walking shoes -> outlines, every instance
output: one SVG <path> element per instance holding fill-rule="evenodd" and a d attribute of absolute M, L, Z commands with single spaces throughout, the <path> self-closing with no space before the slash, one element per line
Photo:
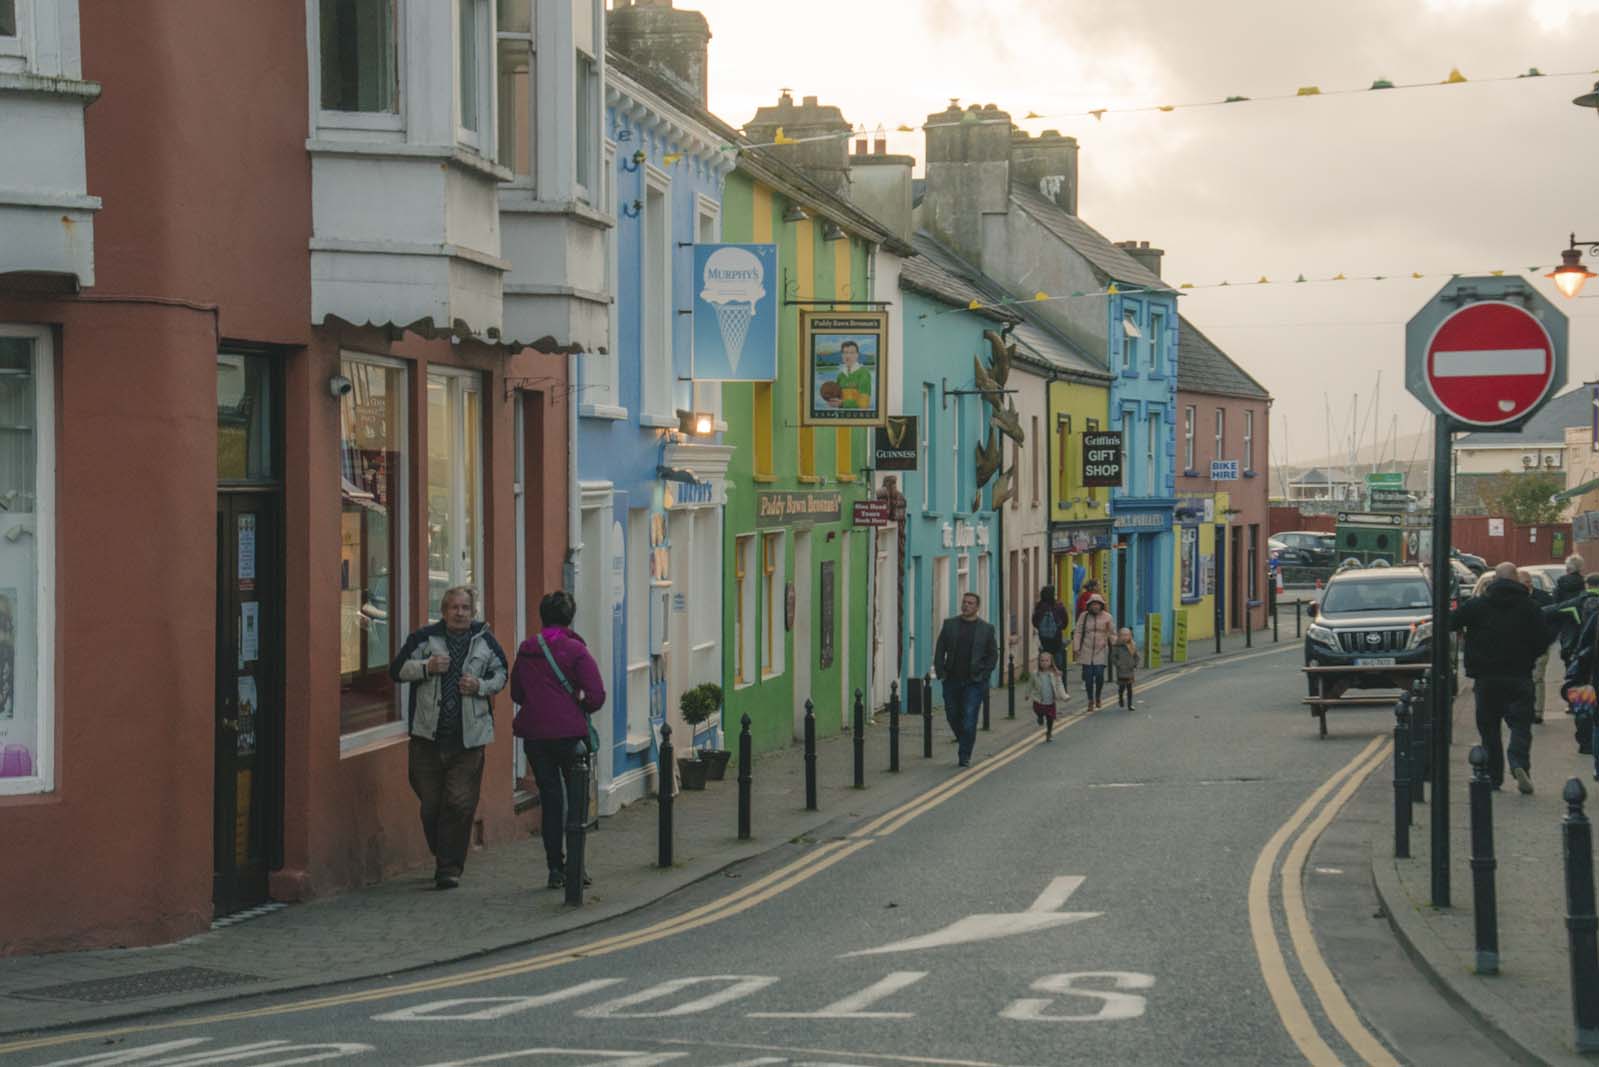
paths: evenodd
<path fill-rule="evenodd" d="M 1534 787 L 1527 769 L 1515 766 L 1510 772 L 1516 781 L 1519 792 L 1524 795 L 1531 795 L 1534 791 Z"/>

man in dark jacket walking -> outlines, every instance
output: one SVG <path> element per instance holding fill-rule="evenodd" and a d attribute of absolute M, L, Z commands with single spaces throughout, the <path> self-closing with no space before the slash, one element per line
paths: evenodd
<path fill-rule="evenodd" d="M 1508 759 L 1510 771 L 1523 795 L 1534 792 L 1530 776 L 1531 723 L 1533 696 L 1532 668 L 1548 642 L 1543 617 L 1519 579 L 1516 565 L 1504 561 L 1495 567 L 1495 576 L 1482 595 L 1469 599 L 1450 615 L 1451 630 L 1465 629 L 1465 655 L 1468 675 L 1474 679 L 1476 720 L 1482 744 L 1488 753 L 1490 778 L 1497 789 L 1503 782 L 1507 755 L 1502 738 L 1502 723 L 1510 728 Z"/>
<path fill-rule="evenodd" d="M 935 674 L 942 682 L 947 722 L 957 736 L 959 764 L 963 768 L 970 765 L 982 699 L 998 662 L 997 642 L 994 627 L 979 617 L 980 596 L 969 591 L 962 596 L 960 615 L 944 620 L 935 646 L 934 663 Z"/>
<path fill-rule="evenodd" d="M 1566 572 L 1555 582 L 1554 599 L 1557 603 L 1565 601 L 1577 596 L 1583 591 L 1585 583 L 1584 575 L 1585 561 L 1580 555 L 1574 554 L 1567 557 L 1565 564 Z"/>

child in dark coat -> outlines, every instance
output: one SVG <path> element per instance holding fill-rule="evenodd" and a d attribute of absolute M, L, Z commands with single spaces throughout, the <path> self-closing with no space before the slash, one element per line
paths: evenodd
<path fill-rule="evenodd" d="M 1140 663 L 1140 651 L 1130 628 L 1123 627 L 1119 632 L 1111 648 L 1111 664 L 1114 670 L 1117 685 L 1118 705 L 1134 711 L 1134 691 L 1135 673 Z"/>

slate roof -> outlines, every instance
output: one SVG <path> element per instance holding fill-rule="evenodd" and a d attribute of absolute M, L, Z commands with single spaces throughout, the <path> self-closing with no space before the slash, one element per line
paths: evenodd
<path fill-rule="evenodd" d="M 988 296 L 958 274 L 946 268 L 930 257 L 924 249 L 924 244 L 933 245 L 932 239 L 920 234 L 912 243 L 919 254 L 902 261 L 900 279 L 902 288 L 908 288 L 955 307 L 966 308 L 974 301 L 988 303 Z M 985 308 L 977 312 L 999 322 L 1018 322 L 1018 316 L 1002 308 Z"/>
<path fill-rule="evenodd" d="M 1187 318 L 1179 315 L 1178 372 L 1178 390 L 1210 394 L 1265 399 L 1270 400 L 1270 393 L 1229 357 Z"/>
<path fill-rule="evenodd" d="M 921 279 L 934 277 L 953 299 L 931 292 L 927 294 L 963 308 L 973 299 L 986 303 L 1014 297 L 925 232 L 918 232 L 911 242 L 918 255 L 902 264 L 901 284 L 923 292 Z M 1023 357 L 1044 368 L 1079 377 L 1109 380 L 1106 368 L 1084 354 L 1048 326 L 1024 301 L 995 311 L 1016 324 L 1012 335 Z"/>
<path fill-rule="evenodd" d="M 1456 447 L 1472 447 L 1519 446 L 1531 444 L 1550 444 L 1563 446 L 1565 442 L 1564 430 L 1570 427 L 1591 425 L 1593 408 L 1590 390 L 1584 386 L 1578 386 L 1553 398 L 1518 432 L 1477 431 L 1456 438 Z"/>
<path fill-rule="evenodd" d="M 1175 291 L 1158 276 L 1146 268 L 1078 217 L 1070 214 L 1035 190 L 1018 181 L 1012 181 L 1011 200 L 1052 234 L 1088 261 L 1104 282 L 1113 281 L 1142 288 L 1164 291 Z"/>

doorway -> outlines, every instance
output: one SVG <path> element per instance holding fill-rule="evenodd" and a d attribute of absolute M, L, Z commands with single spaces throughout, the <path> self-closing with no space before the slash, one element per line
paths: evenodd
<path fill-rule="evenodd" d="M 220 492 L 217 513 L 217 588 L 213 901 L 219 917 L 266 901 L 268 870 L 281 864 L 282 762 L 282 596 L 279 506 L 275 492 Z"/>
<path fill-rule="evenodd" d="M 1231 601 L 1228 583 L 1230 573 L 1227 564 L 1227 526 L 1218 524 L 1214 529 L 1214 546 L 1213 553 L 1215 574 L 1212 592 L 1214 597 L 1214 624 L 1217 635 L 1226 632 L 1227 609 Z"/>

